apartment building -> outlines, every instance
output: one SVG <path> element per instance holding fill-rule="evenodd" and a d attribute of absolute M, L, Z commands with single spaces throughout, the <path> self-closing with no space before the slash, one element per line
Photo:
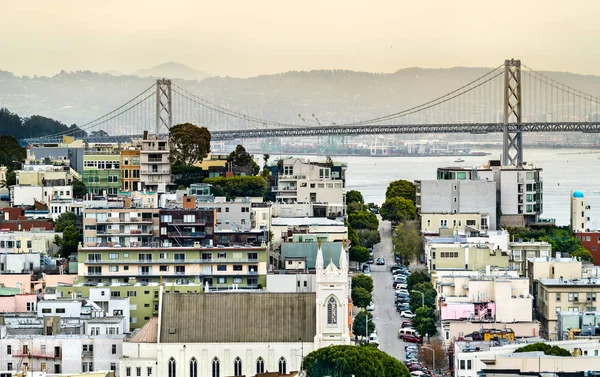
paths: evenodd
<path fill-rule="evenodd" d="M 477 235 L 487 233 L 490 228 L 491 218 L 488 214 L 482 214 L 478 212 L 474 213 L 467 213 L 463 212 L 459 213 L 444 212 L 442 213 L 421 213 L 419 217 L 421 222 L 421 233 L 426 236 L 447 234 L 452 235 L 456 234 L 465 235 Z"/>
<path fill-rule="evenodd" d="M 538 279 L 537 290 L 537 300 L 536 307 L 538 316 L 544 330 L 544 334 L 548 339 L 553 340 L 557 339 L 557 313 L 561 311 L 580 312 L 594 312 L 598 310 L 597 300 L 597 296 L 600 296 L 600 281 L 594 278 L 580 279 L 570 279 L 563 277 L 552 279 Z"/>
<path fill-rule="evenodd" d="M 141 189 L 145 189 L 149 191 L 164 193 L 168 191 L 168 188 L 171 184 L 171 164 L 169 159 L 170 155 L 170 147 L 167 139 L 159 139 L 153 136 L 152 136 L 136 142 L 141 145 L 140 156 L 140 175 Z"/>
<path fill-rule="evenodd" d="M 161 246 L 166 247 L 178 246 L 183 247 L 193 247 L 194 245 L 209 246 L 213 246 L 213 236 L 216 225 L 216 213 L 215 209 L 197 209 L 192 203 L 190 208 L 166 209 L 160 209 L 160 242 Z"/>
<path fill-rule="evenodd" d="M 83 182 L 86 186 L 88 193 L 101 196 L 112 195 L 117 195 L 120 189 L 121 169 L 120 171 L 121 163 L 120 152 L 115 145 L 98 145 L 85 151 L 83 162 L 83 172 L 82 176 Z"/>
<path fill-rule="evenodd" d="M 528 265 L 527 260 L 531 258 L 548 258 L 552 256 L 552 246 L 548 243 L 542 241 L 538 242 L 532 239 L 528 242 L 520 239 L 516 242 L 509 242 L 509 252 L 511 256 L 510 260 L 512 269 L 518 271 L 520 276 L 528 276 Z"/>
<path fill-rule="evenodd" d="M 462 219 L 457 215 L 449 220 L 456 222 L 462 220 L 462 225 L 454 224 L 460 229 L 467 225 L 483 231 L 496 230 L 496 186 L 493 181 L 479 180 L 467 180 L 466 175 L 472 171 L 457 171 L 453 179 L 446 179 L 415 181 L 416 191 L 416 208 L 422 218 L 428 215 L 442 214 L 449 215 L 459 214 L 472 215 Z M 448 223 L 444 225 L 435 220 L 429 227 L 449 227 Z M 438 177 L 445 177 L 439 173 L 449 169 L 438 169 Z M 465 224 L 468 219 L 469 224 Z"/>
<path fill-rule="evenodd" d="M 55 236 L 62 237 L 62 232 L 47 231 L 40 229 L 34 229 L 29 231 L 0 231 L 0 253 L 29 253 L 36 252 L 45 255 L 52 255 L 59 250 L 59 246 L 55 244 Z"/>
<path fill-rule="evenodd" d="M 488 244 L 463 244 L 457 243 L 455 244 L 438 244 L 429 248 L 430 258 L 430 271 L 442 269 L 479 271 L 478 270 L 484 269 L 488 266 L 503 268 L 509 268 L 509 254 L 498 247 L 494 249 L 494 245 Z"/>
<path fill-rule="evenodd" d="M 273 190 L 275 194 L 275 201 L 289 203 L 326 203 L 330 206 L 324 206 L 315 217 L 341 217 L 345 215 L 345 173 L 347 166 L 343 163 L 336 163 L 330 164 L 326 163 L 305 161 L 297 158 L 289 158 L 278 161 L 277 165 L 270 167 L 276 181 Z M 324 211 L 333 204 L 337 204 L 338 212 L 329 214 Z"/>
<path fill-rule="evenodd" d="M 136 191 L 141 190 L 140 177 L 140 171 L 141 167 L 140 162 L 140 150 L 134 147 L 129 147 L 120 151 L 120 164 L 121 172 L 120 191 L 125 192 Z"/>
<path fill-rule="evenodd" d="M 83 247 L 79 251 L 85 253 L 86 249 L 90 247 L 116 247 L 149 246 L 159 235 L 159 208 L 118 208 L 118 206 L 122 206 L 122 202 L 117 202 L 115 205 L 102 208 L 89 208 L 84 210 L 84 232 Z"/>

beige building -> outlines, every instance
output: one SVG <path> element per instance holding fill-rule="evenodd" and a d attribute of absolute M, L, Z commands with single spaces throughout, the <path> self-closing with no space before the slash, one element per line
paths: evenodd
<path fill-rule="evenodd" d="M 520 276 L 528 276 L 527 272 L 528 266 L 527 260 L 530 258 L 546 258 L 552 256 L 552 246 L 546 242 L 524 242 L 520 240 L 517 242 L 510 242 L 508 246 L 509 248 L 511 267 L 518 272 Z"/>
<path fill-rule="evenodd" d="M 448 230 L 453 234 L 461 234 L 480 233 L 478 232 L 486 233 L 488 229 L 489 219 L 489 215 L 484 215 L 477 213 L 420 213 L 421 223 L 421 232 L 426 235 L 441 234 Z"/>
<path fill-rule="evenodd" d="M 167 192 L 167 188 L 171 183 L 171 164 L 169 160 L 170 154 L 170 148 L 168 140 L 164 139 L 160 139 L 150 136 L 150 139 L 139 140 L 141 145 L 140 158 L 140 181 L 143 189 L 150 191 L 163 193 Z"/>
<path fill-rule="evenodd" d="M 539 279 L 537 284 L 536 307 L 537 314 L 544 330 L 544 334 L 548 339 L 553 340 L 557 339 L 557 312 L 561 311 L 580 312 L 594 312 L 598 310 L 597 299 L 600 294 L 600 281 L 592 278 L 582 279 L 571 279 L 560 277 L 557 279 Z"/>
<path fill-rule="evenodd" d="M 431 246 L 430 251 L 431 256 L 430 265 L 430 271 L 441 269 L 466 270 L 476 271 L 484 269 L 488 266 L 504 268 L 509 268 L 509 254 L 501 249 L 493 249 L 494 246 L 489 244 L 442 244 Z"/>
<path fill-rule="evenodd" d="M 556 279 L 560 278 L 573 279 L 580 279 L 584 270 L 581 262 L 573 258 L 552 258 L 547 257 L 543 258 L 531 258 L 527 260 L 527 271 L 530 284 L 530 293 L 534 294 L 537 293 L 537 281 L 540 279 Z"/>
<path fill-rule="evenodd" d="M 529 338 L 539 336 L 540 324 L 538 321 L 504 322 L 464 321 L 466 320 L 445 320 L 441 322 L 441 334 L 446 345 L 448 346 L 456 340 L 463 340 L 465 336 L 474 332 L 479 332 L 486 329 L 511 329 L 514 333 L 516 338 Z"/>

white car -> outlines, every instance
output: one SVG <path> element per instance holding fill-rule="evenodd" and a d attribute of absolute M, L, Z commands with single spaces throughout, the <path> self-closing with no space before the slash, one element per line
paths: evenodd
<path fill-rule="evenodd" d="M 375 307 L 374 303 L 372 301 L 366 308 L 367 311 L 374 311 Z"/>
<path fill-rule="evenodd" d="M 369 343 L 374 343 L 379 344 L 379 339 L 377 333 L 374 332 L 369 335 Z"/>
<path fill-rule="evenodd" d="M 415 315 L 411 312 L 413 311 L 407 310 L 406 311 L 402 311 L 400 315 L 401 315 L 401 317 L 409 318 L 413 318 Z"/>

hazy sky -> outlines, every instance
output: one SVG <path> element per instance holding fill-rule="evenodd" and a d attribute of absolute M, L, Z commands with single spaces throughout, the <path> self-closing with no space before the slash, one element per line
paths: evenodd
<path fill-rule="evenodd" d="M 392 72 L 401 68 L 416 66 L 438 68 L 457 66 L 498 66 L 507 58 L 518 58 L 534 69 L 600 74 L 600 0 L 524 0 L 504 1 L 482 0 L 395 0 L 387 1 L 313 0 L 298 1 L 278 0 L 172 0 L 168 1 L 140 0 L 0 0 L 0 68 L 21 75 L 52 75 L 63 69 L 105 71 L 111 69 L 128 72 L 170 61 L 181 63 L 216 75 L 249 76 L 293 70 L 328 69 L 346 69 L 379 72 Z"/>

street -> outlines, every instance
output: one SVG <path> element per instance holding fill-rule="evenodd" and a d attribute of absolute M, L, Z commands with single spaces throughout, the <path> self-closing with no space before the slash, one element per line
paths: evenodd
<path fill-rule="evenodd" d="M 397 337 L 398 330 L 402 322 L 402 319 L 396 309 L 394 303 L 394 290 L 392 286 L 392 276 L 389 268 L 394 264 L 394 257 L 392 252 L 391 229 L 391 223 L 388 221 L 382 221 L 378 215 L 380 222 L 379 230 L 381 234 L 381 243 L 374 246 L 374 258 L 382 257 L 385 259 L 386 265 L 381 266 L 371 265 L 372 276 L 374 283 L 373 300 L 375 305 L 375 309 L 373 313 L 381 350 L 403 362 L 405 358 L 405 353 L 404 349 L 405 343 Z"/>

